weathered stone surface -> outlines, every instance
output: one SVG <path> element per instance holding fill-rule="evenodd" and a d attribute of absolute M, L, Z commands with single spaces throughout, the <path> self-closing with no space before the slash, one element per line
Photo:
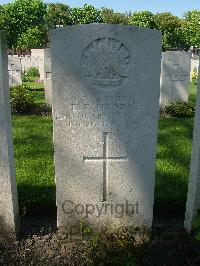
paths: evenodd
<path fill-rule="evenodd" d="M 52 105 L 52 88 L 51 71 L 51 57 L 50 48 L 46 48 L 44 52 L 44 65 L 45 85 L 45 102 L 50 105 Z"/>
<path fill-rule="evenodd" d="M 198 89 L 196 107 L 195 121 L 194 125 L 193 140 L 193 144 L 191 161 L 190 168 L 190 174 L 188 192 L 186 208 L 185 219 L 185 228 L 189 231 L 191 230 L 191 226 L 193 218 L 196 216 L 198 208 L 200 211 L 200 79 L 199 77 L 198 84 Z"/>
<path fill-rule="evenodd" d="M 31 66 L 37 67 L 39 70 L 40 75 L 40 79 L 43 80 L 45 79 L 44 70 L 44 49 L 31 49 Z"/>
<path fill-rule="evenodd" d="M 22 85 L 22 71 L 21 58 L 16 55 L 13 55 L 8 57 L 8 64 L 9 80 L 9 86 Z"/>
<path fill-rule="evenodd" d="M 26 55 L 22 57 L 21 56 L 21 60 L 22 72 L 25 73 L 31 66 L 31 56 L 30 55 Z"/>
<path fill-rule="evenodd" d="M 130 225 L 142 225 L 151 226 L 153 214 L 155 163 L 157 130 L 157 123 L 159 111 L 160 79 L 161 35 L 158 31 L 130 26 L 102 24 L 92 24 L 69 27 L 54 30 L 52 34 L 51 46 L 52 66 L 53 106 L 55 161 L 57 196 L 58 218 L 58 227 L 71 227 L 79 225 L 81 219 L 96 227 L 110 227 Z"/>
<path fill-rule="evenodd" d="M 21 62 L 20 57 L 14 56 L 15 55 L 11 56 L 8 56 L 8 70 L 11 71 L 21 71 Z"/>
<path fill-rule="evenodd" d="M 6 53 L 6 42 L 5 35 L 1 30 L 0 33 L 0 90 L 0 186 L 1 190 L 0 195 L 0 232 L 4 231 L 7 232 L 14 233 L 17 231 L 18 223 L 18 204 L 16 183 L 14 162 L 13 153 L 13 147 L 11 131 L 11 113 L 9 101 L 8 75 L 8 61 Z"/>
<path fill-rule="evenodd" d="M 160 105 L 163 106 L 167 105 L 170 101 L 188 101 L 189 93 L 190 74 L 191 64 L 191 53 L 186 52 L 182 51 L 168 51 L 163 53 L 162 52 L 161 71 L 161 86 Z"/>

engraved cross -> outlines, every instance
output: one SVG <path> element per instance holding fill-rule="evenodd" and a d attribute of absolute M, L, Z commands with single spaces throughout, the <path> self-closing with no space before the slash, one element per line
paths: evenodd
<path fill-rule="evenodd" d="M 183 81 L 185 78 L 185 76 L 180 73 L 180 65 L 178 64 L 173 64 L 173 68 L 172 79 L 174 81 Z"/>
<path fill-rule="evenodd" d="M 108 156 L 108 145 L 107 140 L 109 133 L 110 132 L 103 132 L 103 156 L 101 157 L 87 157 L 83 156 L 83 162 L 90 161 L 98 161 L 103 163 L 103 185 L 102 183 L 103 191 L 102 200 L 103 202 L 107 200 L 108 188 L 108 162 L 111 161 L 128 161 L 128 157 L 127 156 L 117 157 L 112 157 Z"/>

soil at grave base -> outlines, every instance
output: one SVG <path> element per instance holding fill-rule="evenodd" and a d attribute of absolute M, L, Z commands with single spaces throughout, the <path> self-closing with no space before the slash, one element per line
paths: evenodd
<path fill-rule="evenodd" d="M 35 235 L 33 231 L 29 237 L 26 231 L 22 232 L 21 240 L 7 244 L 0 244 L 0 265 L 89 265 L 145 265 L 149 266 L 153 265 L 164 266 L 169 266 L 200 265 L 200 243 L 194 240 L 192 236 L 186 233 L 182 227 L 159 226 L 154 226 L 152 234 L 152 238 L 150 241 L 143 243 L 137 239 L 135 239 L 135 243 L 129 244 L 124 248 L 118 244 L 120 243 L 115 243 L 111 237 L 104 238 L 100 240 L 98 246 L 91 246 L 91 242 L 80 238 L 72 241 L 71 242 L 67 236 L 56 231 L 54 221 L 47 217 L 40 217 L 40 224 L 48 221 L 49 223 L 48 227 L 38 227 L 38 216 L 36 219 L 30 218 L 22 223 L 31 224 L 34 229 L 35 227 Z M 128 251 L 125 257 L 124 254 L 127 248 Z M 36 229 L 41 230 L 36 233 Z M 129 261 L 134 263 L 128 263 Z"/>
<path fill-rule="evenodd" d="M 32 236 L 27 239 L 23 240 L 7 245 L 0 245 L 0 265 L 86 265 L 86 260 L 85 255 L 86 245 L 82 242 L 70 243 L 62 237 L 55 234 L 49 234 L 44 236 Z"/>

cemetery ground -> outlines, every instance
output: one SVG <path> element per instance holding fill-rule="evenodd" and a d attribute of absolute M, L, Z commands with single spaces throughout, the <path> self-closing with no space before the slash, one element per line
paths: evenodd
<path fill-rule="evenodd" d="M 80 237 L 74 238 L 56 231 L 56 214 L 54 172 L 53 146 L 52 133 L 53 129 L 51 115 L 13 115 L 13 127 L 15 158 L 17 174 L 18 190 L 22 229 L 19 240 L 10 245 L 0 244 L 0 265 L 16 264 L 33 265 L 117 265 L 200 265 L 200 243 L 190 235 L 186 233 L 182 226 L 184 217 L 192 144 L 193 118 L 174 118 L 162 115 L 159 120 L 159 128 L 157 153 L 154 222 L 153 230 L 151 235 L 144 229 L 128 229 L 124 228 L 114 233 L 97 234 L 84 224 L 80 224 Z M 44 103 L 44 91 L 42 83 L 34 82 L 29 82 L 29 86 L 33 89 L 36 96 L 36 103 L 39 105 Z M 193 81 L 190 90 L 190 104 L 195 105 L 196 85 Z"/>

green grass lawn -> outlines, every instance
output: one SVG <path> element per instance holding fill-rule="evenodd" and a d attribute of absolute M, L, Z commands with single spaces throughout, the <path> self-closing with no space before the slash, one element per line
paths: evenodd
<path fill-rule="evenodd" d="M 160 117 L 159 121 L 158 142 L 157 149 L 156 172 L 156 176 L 155 199 L 157 204 L 164 205 L 178 205 L 184 208 L 187 195 L 189 172 L 190 163 L 192 147 L 193 130 L 194 118 L 168 118 Z M 197 84 L 194 80 L 190 86 L 190 93 L 189 102 L 191 105 L 195 105 L 196 101 Z"/>
<path fill-rule="evenodd" d="M 45 92 L 43 91 L 34 91 L 35 101 L 35 103 L 40 104 L 45 104 Z"/>
<path fill-rule="evenodd" d="M 23 82 L 23 84 L 29 86 L 31 89 L 36 90 L 40 90 L 38 91 L 43 90 L 44 90 L 44 83 L 42 82 Z"/>
<path fill-rule="evenodd" d="M 188 178 L 189 172 L 189 168 L 191 153 L 192 138 L 193 126 L 193 118 L 159 118 L 159 126 L 158 141 L 157 150 L 156 173 L 156 180 L 155 199 L 157 203 L 164 204 L 178 204 L 182 205 L 186 201 L 187 189 Z"/>
<path fill-rule="evenodd" d="M 197 80 L 193 80 L 191 84 L 190 85 L 190 92 L 189 99 L 189 103 L 195 106 L 196 102 L 197 85 Z"/>
<path fill-rule="evenodd" d="M 52 121 L 51 117 L 43 116 L 37 116 L 33 115 L 21 116 L 15 115 L 13 117 L 14 139 L 14 144 L 16 167 L 19 199 L 20 203 L 25 202 L 38 203 L 52 201 L 56 200 L 55 199 L 54 168 L 53 163 L 53 154 L 52 131 Z"/>
<path fill-rule="evenodd" d="M 15 157 L 17 170 L 17 177 L 19 197 L 20 202 L 40 203 L 55 201 L 54 167 L 53 164 L 52 121 L 51 117 L 30 115 L 24 116 L 15 115 L 13 118 L 13 124 Z M 193 118 L 168 118 L 160 117 L 159 122 L 158 142 L 157 151 L 155 201 L 161 204 L 180 204 L 184 207 L 186 199 L 191 152 L 193 125 Z M 196 87 L 193 83 L 190 89 L 190 103 L 195 104 Z"/>
<path fill-rule="evenodd" d="M 33 92 L 35 96 L 35 103 L 40 104 L 45 104 L 45 98 L 44 83 L 42 82 L 36 82 L 34 81 L 39 80 L 39 77 L 29 77 L 29 81 L 27 82 L 23 82 L 23 85 L 25 85 L 29 87 Z"/>

